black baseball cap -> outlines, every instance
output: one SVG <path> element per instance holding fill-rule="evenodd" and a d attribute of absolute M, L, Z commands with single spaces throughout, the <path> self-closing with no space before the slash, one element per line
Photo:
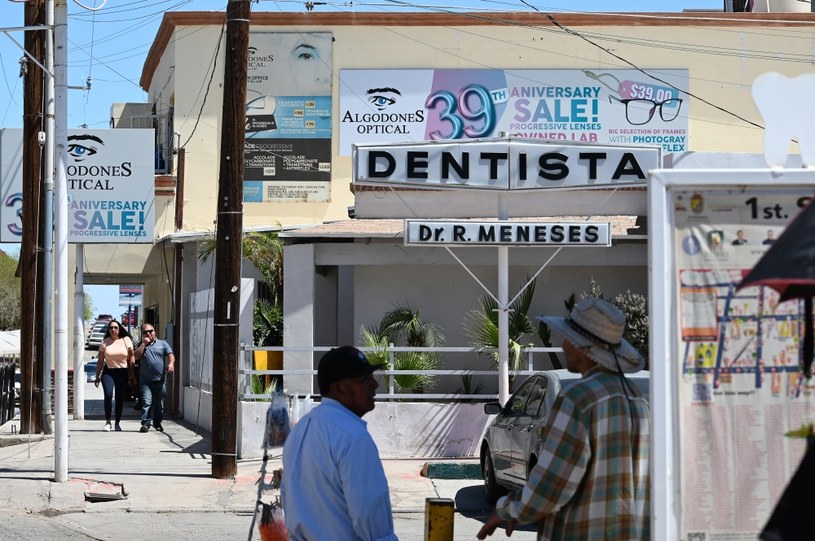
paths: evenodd
<path fill-rule="evenodd" d="M 353 346 L 341 346 L 330 350 L 323 355 L 318 365 L 318 383 L 321 395 L 325 395 L 328 391 L 331 383 L 345 379 L 358 377 L 370 374 L 377 370 L 384 368 L 386 364 L 378 365 L 370 364 L 363 352 Z"/>

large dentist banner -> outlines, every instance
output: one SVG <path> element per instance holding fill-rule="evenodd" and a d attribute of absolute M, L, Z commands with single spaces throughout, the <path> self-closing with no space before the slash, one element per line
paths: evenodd
<path fill-rule="evenodd" d="M 340 155 L 350 155 L 353 143 L 383 143 L 472 139 L 510 135 L 523 138 L 601 143 L 613 143 L 661 146 L 663 153 L 688 151 L 688 101 L 679 89 L 688 89 L 688 70 L 649 70 L 653 77 L 636 70 L 494 70 L 403 69 L 399 70 L 340 70 Z"/>
<path fill-rule="evenodd" d="M 67 150 L 68 216 L 68 243 L 152 243 L 154 239 L 155 168 L 154 161 L 154 131 L 141 129 L 93 130 L 69 129 Z M 22 239 L 22 129 L 2 129 L 0 135 L 0 242 L 19 243 Z"/>

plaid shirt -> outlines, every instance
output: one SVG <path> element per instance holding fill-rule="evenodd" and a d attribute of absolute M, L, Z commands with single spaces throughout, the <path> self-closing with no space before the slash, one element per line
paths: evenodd
<path fill-rule="evenodd" d="M 593 368 L 581 380 L 558 396 L 543 431 L 538 463 L 532 470 L 523 489 L 499 500 L 496 509 L 502 519 L 524 524 L 539 521 L 538 539 L 546 541 L 569 540 L 625 541 L 650 539 L 650 410 L 647 402 L 637 390 L 627 389 L 631 399 L 630 408 L 622 389 L 619 375 Z"/>

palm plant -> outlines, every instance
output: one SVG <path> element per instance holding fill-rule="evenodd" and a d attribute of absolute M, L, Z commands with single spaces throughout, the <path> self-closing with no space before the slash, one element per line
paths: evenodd
<path fill-rule="evenodd" d="M 279 239 L 276 232 L 251 232 L 244 234 L 242 241 L 242 257 L 251 263 L 261 275 L 265 287 L 261 289 L 262 293 L 253 310 L 253 337 L 257 346 L 282 346 L 282 330 L 283 272 L 283 244 Z M 214 252 L 217 244 L 215 233 L 211 231 L 198 245 L 197 259 L 204 264 Z"/>
<path fill-rule="evenodd" d="M 260 376 L 253 373 L 250 377 L 250 393 L 256 395 L 271 395 L 277 388 L 277 378 L 270 378 L 267 376 Z M 264 398 L 258 398 L 251 401 L 258 401 L 267 402 L 272 400 L 270 398 L 262 399 Z"/>
<path fill-rule="evenodd" d="M 493 362 L 493 366 L 497 368 L 499 363 L 498 341 L 499 337 L 498 320 L 498 303 L 491 297 L 480 297 L 479 302 L 482 309 L 470 311 L 465 318 L 464 327 L 474 346 L 481 349 L 494 348 L 489 354 Z M 509 348 L 509 370 L 516 371 L 521 369 L 522 348 L 526 346 L 520 342 L 525 336 L 532 333 L 534 329 L 528 314 L 534 294 L 536 281 L 532 280 L 523 292 L 515 300 L 511 305 L 508 324 Z"/>
<path fill-rule="evenodd" d="M 264 346 L 277 346 L 282 345 L 283 337 L 283 314 L 282 307 L 278 304 L 274 304 L 265 298 L 260 298 L 256 303 L 253 312 L 253 340 L 255 345 Z"/>
<path fill-rule="evenodd" d="M 552 347 L 552 332 L 548 325 L 541 321 L 538 326 L 538 335 L 542 343 L 546 347 Z M 554 369 L 559 369 L 564 368 L 558 358 L 556 353 L 550 351 L 549 357 Z M 575 295 L 571 294 L 569 298 L 564 303 L 566 309 L 566 313 L 570 313 L 575 304 Z"/>
<path fill-rule="evenodd" d="M 422 320 L 420 310 L 415 310 L 408 306 L 398 306 L 386 313 L 377 327 L 363 327 L 360 334 L 361 342 L 364 347 L 373 349 L 368 352 L 369 361 L 377 363 L 388 362 L 389 356 L 387 349 L 390 343 L 399 346 L 425 348 L 438 347 L 443 343 L 444 337 L 437 325 Z M 401 370 L 427 371 L 437 369 L 439 362 L 439 353 L 424 351 L 397 352 L 394 356 L 394 369 Z M 435 382 L 436 376 L 425 374 L 394 375 L 394 381 L 399 388 L 420 391 L 431 387 Z"/>

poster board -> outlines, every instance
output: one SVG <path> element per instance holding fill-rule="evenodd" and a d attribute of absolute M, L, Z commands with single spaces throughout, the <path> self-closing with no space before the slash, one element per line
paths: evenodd
<path fill-rule="evenodd" d="M 350 156 L 354 144 L 386 144 L 426 141 L 449 142 L 497 137 L 504 133 L 522 138 L 587 144 L 657 145 L 665 154 L 688 151 L 689 101 L 683 98 L 678 89 L 689 87 L 688 69 L 657 69 L 661 82 L 636 69 L 589 70 L 584 69 L 341 69 L 339 77 L 339 156 Z"/>
<path fill-rule="evenodd" d="M 67 185 L 68 243 L 139 244 L 152 244 L 155 240 L 155 138 L 153 129 L 68 129 L 66 179 Z M 14 128 L 0 129 L 0 242 L 17 243 L 22 242 L 23 130 Z"/>
<path fill-rule="evenodd" d="M 803 304 L 795 299 L 778 304 L 778 294 L 767 288 L 736 289 L 740 281 L 815 192 L 815 170 L 652 170 L 649 197 L 649 306 L 651 326 L 652 414 L 653 419 L 652 490 L 653 537 L 657 539 L 697 541 L 756 539 L 803 455 L 805 442 L 782 435 L 815 418 L 813 391 L 798 374 Z"/>
<path fill-rule="evenodd" d="M 327 32 L 275 32 L 251 31 L 249 37 L 249 55 L 247 73 L 247 97 L 245 130 L 243 199 L 245 203 L 284 202 L 329 202 L 330 198 L 332 132 L 332 71 L 333 35 Z"/>

